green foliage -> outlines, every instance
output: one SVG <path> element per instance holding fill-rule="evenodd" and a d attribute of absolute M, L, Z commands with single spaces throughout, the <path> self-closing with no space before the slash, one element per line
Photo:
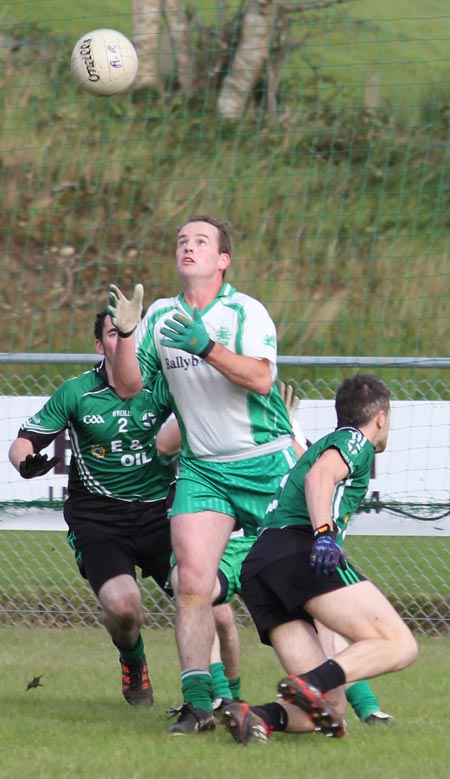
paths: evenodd
<path fill-rule="evenodd" d="M 225 121 L 218 116 L 214 90 L 208 88 L 188 97 L 167 82 L 165 95 L 149 89 L 102 100 L 83 93 L 70 78 L 69 61 L 74 40 L 86 27 L 115 26 L 131 34 L 131 19 L 120 2 L 80 4 L 81 17 L 69 18 L 62 2 L 27 4 L 9 9 L 8 34 L 27 42 L 15 51 L 4 50 L 0 174 L 3 193 L 0 217 L 2 252 L 6 260 L 0 274 L 3 292 L 2 309 L 10 319 L 8 351 L 92 351 L 91 333 L 85 324 L 106 301 L 106 291 L 111 280 L 128 291 L 138 280 L 144 282 L 147 302 L 178 290 L 172 260 L 175 229 L 191 212 L 207 211 L 228 217 L 235 226 L 235 255 L 230 281 L 264 301 L 278 324 L 281 354 L 445 356 L 450 284 L 448 269 L 448 80 L 445 69 L 446 43 L 441 30 L 447 7 L 437 0 L 424 18 L 421 3 L 399 2 L 393 14 L 388 1 L 345 3 L 339 8 L 301 14 L 291 23 L 291 53 L 281 72 L 276 115 L 268 115 L 256 101 L 239 121 Z M 194 23 L 219 24 L 211 8 L 200 8 Z"/>

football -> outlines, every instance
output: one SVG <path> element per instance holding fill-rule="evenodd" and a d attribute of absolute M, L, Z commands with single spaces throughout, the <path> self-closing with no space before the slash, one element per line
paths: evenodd
<path fill-rule="evenodd" d="M 136 50 L 131 41 L 123 33 L 110 29 L 97 29 L 82 36 L 75 45 L 71 57 L 71 70 L 77 82 L 86 90 L 94 95 L 105 96 L 120 93 L 126 90 L 134 83 L 138 70 L 138 58 Z"/>

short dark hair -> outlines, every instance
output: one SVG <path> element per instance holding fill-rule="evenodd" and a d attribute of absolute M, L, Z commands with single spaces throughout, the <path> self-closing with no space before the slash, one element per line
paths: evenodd
<path fill-rule="evenodd" d="M 218 245 L 220 253 L 228 253 L 231 258 L 232 250 L 232 243 L 230 235 L 231 225 L 229 221 L 221 220 L 209 216 L 199 214 L 201 215 L 194 215 L 188 218 L 183 224 L 188 224 L 194 222 L 205 222 L 217 228 L 219 235 Z"/>
<path fill-rule="evenodd" d="M 338 428 L 347 426 L 361 428 L 370 422 L 381 409 L 387 412 L 390 406 L 390 392 L 387 386 L 380 379 L 368 374 L 357 374 L 345 379 L 337 390 L 335 402 L 337 416 Z"/>
<path fill-rule="evenodd" d="M 108 310 L 105 308 L 96 314 L 94 325 L 94 335 L 96 340 L 103 341 L 103 332 L 105 320 L 109 314 Z"/>

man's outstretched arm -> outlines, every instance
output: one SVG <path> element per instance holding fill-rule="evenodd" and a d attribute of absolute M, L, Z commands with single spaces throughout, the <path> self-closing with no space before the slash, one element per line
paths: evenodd
<path fill-rule="evenodd" d="M 133 397 L 141 391 L 143 387 L 141 371 L 137 358 L 135 346 L 135 330 L 141 321 L 142 315 L 143 288 L 142 284 L 136 284 L 133 295 L 129 301 L 115 285 L 110 285 L 108 312 L 114 325 L 117 329 L 119 337 L 117 343 L 112 365 L 114 386 L 118 395 L 123 398 Z"/>

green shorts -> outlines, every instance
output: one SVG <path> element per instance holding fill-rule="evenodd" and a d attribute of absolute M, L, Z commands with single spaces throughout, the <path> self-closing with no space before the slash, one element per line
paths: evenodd
<path fill-rule="evenodd" d="M 231 537 L 225 549 L 219 565 L 219 578 L 221 585 L 221 596 L 216 600 L 216 605 L 224 603 L 228 603 L 235 594 L 241 595 L 241 582 L 240 577 L 242 564 L 256 540 L 256 536 L 242 536 Z"/>
<path fill-rule="evenodd" d="M 243 460 L 221 463 L 205 461 L 181 457 L 174 501 L 169 516 L 208 510 L 226 514 L 236 519 L 236 529 L 242 528 L 246 536 L 254 536 L 264 517 L 268 506 L 282 479 L 297 460 L 294 448 L 289 448 L 269 454 Z"/>

